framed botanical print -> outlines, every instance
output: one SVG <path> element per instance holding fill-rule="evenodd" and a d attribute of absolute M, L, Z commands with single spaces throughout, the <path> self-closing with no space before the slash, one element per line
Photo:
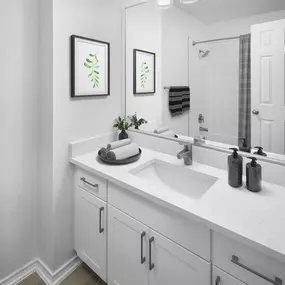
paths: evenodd
<path fill-rule="evenodd" d="M 109 43 L 96 40 L 73 35 L 71 38 L 71 97 L 82 97 L 105 96 L 110 95 L 110 45 Z"/>
<path fill-rule="evenodd" d="M 133 81 L 134 91 L 133 89 L 134 94 L 152 94 L 156 92 L 156 62 L 155 53 L 150 52 L 137 49 L 136 48 L 133 52 L 134 68 L 134 76 Z"/>

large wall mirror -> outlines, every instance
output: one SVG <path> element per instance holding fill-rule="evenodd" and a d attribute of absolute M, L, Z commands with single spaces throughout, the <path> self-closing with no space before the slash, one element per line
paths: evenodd
<path fill-rule="evenodd" d="M 187 136 L 206 140 L 239 147 L 243 151 L 250 152 L 256 146 L 262 146 L 265 153 L 285 154 L 285 0 L 210 0 L 190 1 L 150 0 L 143 3 L 126 9 L 126 115 L 136 114 L 149 122 L 141 127 L 141 130 L 171 137 L 182 137 Z"/>

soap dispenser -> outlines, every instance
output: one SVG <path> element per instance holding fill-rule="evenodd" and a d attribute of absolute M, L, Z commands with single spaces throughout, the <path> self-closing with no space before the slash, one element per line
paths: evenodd
<path fill-rule="evenodd" d="M 230 150 L 233 150 L 233 154 L 229 156 L 228 157 L 228 182 L 231 187 L 238 188 L 242 186 L 243 165 L 243 158 L 239 155 L 238 154 L 238 149 L 236 148 L 230 148 Z"/>
<path fill-rule="evenodd" d="M 247 158 L 252 160 L 252 161 L 246 165 L 246 186 L 249 191 L 254 192 L 260 192 L 261 190 L 262 171 L 262 167 L 257 163 L 257 158 L 253 157 L 249 157 Z"/>

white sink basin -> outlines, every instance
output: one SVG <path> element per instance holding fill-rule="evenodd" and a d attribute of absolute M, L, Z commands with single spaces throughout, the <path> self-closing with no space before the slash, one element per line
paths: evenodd
<path fill-rule="evenodd" d="M 213 185 L 218 179 L 218 178 L 192 170 L 191 169 L 178 166 L 156 159 L 149 162 L 130 171 L 130 173 L 140 178 L 145 180 L 153 186 L 161 190 L 159 191 L 167 190 L 174 191 L 186 196 L 194 199 L 198 199 L 202 197 Z"/>

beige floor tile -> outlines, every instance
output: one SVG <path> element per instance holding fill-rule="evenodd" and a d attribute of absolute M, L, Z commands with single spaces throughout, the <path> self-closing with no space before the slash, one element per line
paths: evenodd
<path fill-rule="evenodd" d="M 63 281 L 60 285 L 106 285 L 87 265 L 83 264 L 81 264 L 74 272 Z M 18 284 L 19 285 L 45 285 L 45 284 L 38 275 L 37 273 L 34 273 Z"/>
<path fill-rule="evenodd" d="M 24 280 L 17 284 L 20 285 L 45 285 L 45 284 L 37 273 L 33 273 L 33 274 L 29 276 Z"/>
<path fill-rule="evenodd" d="M 62 285 L 106 285 L 87 265 L 83 264 L 82 264 L 66 279 L 60 284 Z"/>

